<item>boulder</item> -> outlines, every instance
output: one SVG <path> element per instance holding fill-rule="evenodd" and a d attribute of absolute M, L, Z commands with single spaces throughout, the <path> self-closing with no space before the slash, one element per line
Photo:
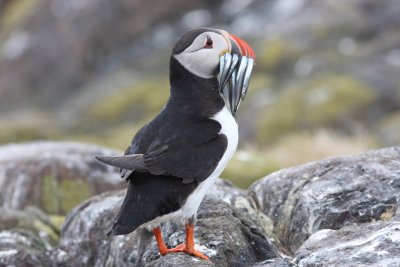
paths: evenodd
<path fill-rule="evenodd" d="M 321 229 L 332 229 L 336 230 L 351 224 L 361 224 L 378 220 L 389 220 L 397 209 L 400 196 L 400 147 L 389 148 L 373 151 L 357 156 L 348 156 L 331 158 L 279 171 L 268 176 L 252 185 L 249 191 L 260 210 L 268 216 L 273 222 L 273 231 L 283 243 L 287 245 L 294 253 L 310 235 Z"/>
<path fill-rule="evenodd" d="M 0 208 L 0 230 L 6 230 L 21 229 L 28 230 L 37 237 L 52 245 L 56 245 L 59 240 L 59 236 L 61 225 L 65 217 L 61 216 L 52 215 L 50 216 L 44 213 L 39 209 L 35 207 L 28 207 L 23 210 L 16 210 Z"/>
<path fill-rule="evenodd" d="M 55 257 L 63 260 L 57 265 L 64 266 L 118 266 L 233 266 L 249 266 L 268 259 L 279 257 L 278 250 L 267 237 L 264 224 L 259 220 L 245 192 L 238 189 L 227 181 L 219 180 L 212 190 L 204 200 L 199 209 L 195 237 L 198 249 L 210 257 L 211 262 L 207 262 L 191 256 L 181 253 L 160 257 L 158 251 L 155 240 L 150 232 L 146 230 L 139 230 L 125 236 L 106 237 L 107 229 L 111 224 L 123 200 L 124 191 L 110 192 L 94 197 L 77 207 L 68 217 L 62 231 L 60 244 L 55 254 L 64 254 L 66 257 Z M 184 242 L 185 238 L 183 225 L 166 224 L 163 228 L 163 236 L 168 245 L 175 246 Z"/>
<path fill-rule="evenodd" d="M 197 249 L 209 256 L 211 261 L 204 261 L 183 253 L 175 253 L 160 257 L 153 235 L 147 229 L 139 229 L 128 235 L 111 237 L 105 234 L 118 212 L 126 190 L 111 190 L 91 197 L 82 202 L 69 213 L 58 237 L 59 227 L 52 216 L 48 216 L 36 208 L 28 207 L 18 210 L 2 208 L 0 212 L 0 265 L 29 266 L 141 266 L 145 267 L 190 266 L 232 266 L 271 267 L 308 266 L 400 266 L 400 214 L 398 210 L 400 198 L 400 147 L 391 147 L 365 153 L 357 156 L 347 156 L 331 158 L 279 171 L 256 182 L 247 190 L 239 189 L 229 182 L 220 179 L 205 197 L 199 209 L 195 233 Z M 66 153 L 41 153 L 37 151 L 47 151 L 45 142 L 42 147 L 24 158 L 28 161 L 34 159 L 37 166 L 49 164 L 56 173 L 69 162 L 69 166 L 76 166 L 76 172 L 102 179 L 107 176 L 118 178 L 117 170 L 92 162 L 93 153 L 114 153 L 97 147 L 93 151 L 84 145 L 71 144 L 71 150 L 62 149 L 49 151 L 71 151 Z M 165 241 L 172 247 L 185 242 L 184 226 L 167 223 L 162 228 Z M 11 166 L 14 160 L 22 163 L 22 153 L 9 153 L 7 158 L 0 152 L 0 164 Z M 29 145 L 20 145 L 19 150 L 29 152 Z M 3 174 L 1 182 L 9 176 Z M 16 190 L 14 185 L 9 191 Z M 12 195 L 1 187 L 2 191 Z"/>
<path fill-rule="evenodd" d="M 121 180 L 116 170 L 97 161 L 93 156 L 97 154 L 113 154 L 118 152 L 92 145 L 72 142 L 32 142 L 34 143 L 5 145 L 0 148 L 0 207 L 7 209 L 23 209 L 27 206 L 35 206 L 47 213 L 64 215 L 81 202 L 94 195 L 110 190 L 123 188 L 124 184 Z"/>
<path fill-rule="evenodd" d="M 0 231 L 0 266 L 44 266 L 42 267 L 52 266 L 52 260 L 47 253 L 51 247 L 46 241 L 38 237 L 33 233 L 28 230 L 17 229 L 19 230 Z"/>
<path fill-rule="evenodd" d="M 338 230 L 333 230 L 327 229 L 316 232 L 304 243 L 296 253 L 295 261 L 301 266 L 318 266 L 322 263 L 326 266 L 377 266 L 381 267 L 392 266 L 399 266 L 400 262 L 400 220 L 392 220 L 387 222 L 376 222 L 357 225 L 352 225 L 346 226 Z"/>

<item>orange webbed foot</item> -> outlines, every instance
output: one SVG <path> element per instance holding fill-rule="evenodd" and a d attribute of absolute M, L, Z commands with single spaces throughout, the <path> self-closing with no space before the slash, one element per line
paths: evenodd
<path fill-rule="evenodd" d="M 173 252 L 171 253 L 178 252 L 184 252 L 185 246 L 186 248 L 185 244 L 181 244 L 173 248 L 169 249 L 168 248 L 168 252 Z"/>
<path fill-rule="evenodd" d="M 193 248 L 188 248 L 185 244 L 181 244 L 174 248 L 168 249 L 168 252 L 176 253 L 177 252 L 183 252 L 193 256 L 195 256 L 202 259 L 210 261 L 209 260 L 209 258 L 205 255 L 199 251 Z"/>
<path fill-rule="evenodd" d="M 186 244 L 181 244 L 173 248 L 168 249 L 163 240 L 160 227 L 157 227 L 153 229 L 153 233 L 156 239 L 160 254 L 163 256 L 167 254 L 168 253 L 172 253 L 183 252 L 188 254 L 205 260 L 210 261 L 208 257 L 199 251 L 194 248 L 194 225 L 192 224 L 186 224 Z"/>

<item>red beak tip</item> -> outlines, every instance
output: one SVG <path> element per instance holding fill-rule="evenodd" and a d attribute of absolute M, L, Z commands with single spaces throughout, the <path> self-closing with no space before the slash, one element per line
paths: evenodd
<path fill-rule="evenodd" d="M 246 56 L 251 58 L 256 59 L 256 55 L 253 49 L 242 39 L 236 36 L 237 35 L 230 34 L 230 35 L 235 41 L 238 45 L 240 49 L 243 56 Z"/>

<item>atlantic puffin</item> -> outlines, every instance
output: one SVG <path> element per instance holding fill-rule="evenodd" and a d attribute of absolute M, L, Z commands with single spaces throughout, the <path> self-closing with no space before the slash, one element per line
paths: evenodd
<path fill-rule="evenodd" d="M 110 229 L 110 233 L 114 235 L 128 234 L 139 228 L 145 227 L 153 232 L 161 255 L 173 252 L 183 252 L 208 260 L 207 256 L 194 248 L 194 227 L 197 211 L 206 193 L 220 175 L 237 148 L 238 140 L 238 127 L 235 116 L 240 103 L 246 95 L 255 59 L 255 52 L 244 40 L 223 30 L 208 28 L 197 28 L 183 34 L 174 45 L 170 59 L 170 95 L 168 101 L 157 116 L 137 132 L 123 156 L 95 156 L 104 163 L 120 168 L 121 177 L 128 181 L 128 189 L 120 211 Z M 168 221 L 184 223 L 186 230 L 186 242 L 174 248 L 168 248 L 162 239 L 161 224 Z"/>

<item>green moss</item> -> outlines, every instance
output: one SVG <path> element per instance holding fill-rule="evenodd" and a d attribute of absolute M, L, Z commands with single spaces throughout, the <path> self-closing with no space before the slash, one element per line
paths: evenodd
<path fill-rule="evenodd" d="M 221 176 L 222 177 L 231 180 L 233 183 L 242 188 L 246 188 L 255 181 L 280 168 L 274 161 L 273 159 L 264 155 L 255 153 L 256 152 L 250 153 L 238 151 L 234 156 L 225 169 Z"/>
<path fill-rule="evenodd" d="M 322 127 L 328 126 L 336 121 L 345 120 L 352 117 L 360 108 L 372 102 L 375 97 L 373 90 L 353 77 L 336 75 L 324 75 L 310 80 L 302 84 L 296 84 L 296 87 L 291 87 L 287 88 L 274 104 L 266 108 L 260 117 L 258 124 L 258 129 L 257 138 L 260 143 L 270 143 L 284 135 L 299 129 Z"/>
<path fill-rule="evenodd" d="M 29 141 L 40 139 L 50 139 L 56 136 L 60 135 L 59 128 L 50 120 L 51 114 L 44 112 L 40 112 L 32 111 L 27 114 L 23 112 L 20 114 L 2 114 L 0 117 L 0 124 L 2 127 L 0 133 L 0 143 L 20 142 Z"/>
<path fill-rule="evenodd" d="M 306 116 L 309 124 L 322 124 L 337 118 L 350 115 L 359 108 L 372 102 L 375 97 L 375 95 L 371 89 L 354 78 L 345 76 L 328 76 L 317 79 L 313 82 L 310 87 L 306 88 L 308 91 L 303 101 L 306 105 Z"/>
<path fill-rule="evenodd" d="M 52 226 L 59 232 L 61 232 L 61 229 L 63 224 L 65 220 L 65 216 L 55 215 L 49 215 L 49 220 Z"/>
<path fill-rule="evenodd" d="M 88 198 L 92 195 L 89 186 L 85 181 L 81 180 L 71 179 L 65 178 L 60 181 L 53 175 L 47 175 L 42 178 L 42 191 L 41 200 L 43 209 L 49 214 L 66 214 L 73 208 L 81 202 Z"/>
<path fill-rule="evenodd" d="M 283 96 L 274 104 L 266 109 L 262 114 L 258 123 L 257 139 L 262 143 L 268 143 L 275 140 L 282 135 L 291 132 L 295 130 L 298 125 L 298 123 L 301 119 L 302 113 L 304 112 L 302 104 L 298 99 L 296 94 L 289 92 Z"/>
<path fill-rule="evenodd" d="M 61 214 L 65 214 L 84 200 L 88 198 L 92 195 L 89 186 L 86 182 L 81 180 L 63 179 L 59 185 L 59 189 Z"/>
<path fill-rule="evenodd" d="M 57 233 L 48 225 L 39 220 L 35 219 L 33 222 L 33 225 L 36 231 L 41 232 L 45 232 L 51 239 L 55 244 L 59 239 L 59 237 Z"/>
<path fill-rule="evenodd" d="M 1 125 L 4 127 L 0 133 L 0 143 L 20 142 L 41 139 L 52 136 L 51 132 L 44 132 L 49 129 L 44 129 L 39 126 L 41 125 L 9 125 L 6 123 Z"/>
<path fill-rule="evenodd" d="M 167 79 L 159 79 L 155 78 L 154 80 L 146 80 L 128 87 L 113 92 L 98 102 L 93 104 L 88 110 L 88 117 L 103 122 L 115 122 L 119 121 L 124 117 L 129 116 L 131 113 L 133 117 L 146 118 L 154 115 L 159 111 L 166 101 L 169 94 L 169 87 Z"/>
<path fill-rule="evenodd" d="M 42 178 L 42 186 L 41 203 L 43 208 L 45 212 L 54 214 L 58 214 L 60 210 L 60 205 L 57 192 L 58 194 L 57 186 L 58 188 L 56 176 L 52 175 L 47 175 Z"/>

